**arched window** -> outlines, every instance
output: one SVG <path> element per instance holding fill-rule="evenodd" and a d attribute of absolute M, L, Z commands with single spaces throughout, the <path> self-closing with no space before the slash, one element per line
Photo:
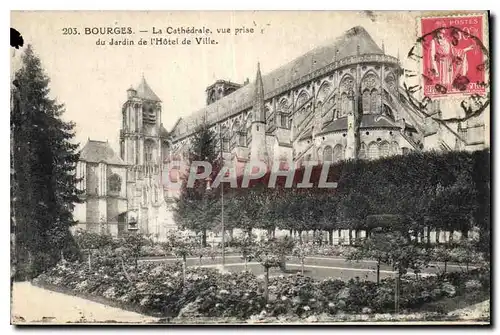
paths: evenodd
<path fill-rule="evenodd" d="M 231 143 L 231 147 L 238 145 L 239 145 L 240 141 L 240 134 L 241 125 L 239 121 L 237 119 L 233 124 L 231 134 L 232 132 Z"/>
<path fill-rule="evenodd" d="M 334 147 L 333 152 L 333 161 L 336 162 L 340 161 L 344 159 L 344 155 L 343 148 L 341 144 L 338 144 Z"/>
<path fill-rule="evenodd" d="M 371 142 L 368 146 L 368 151 L 367 151 L 369 160 L 370 159 L 375 159 L 379 157 L 379 150 L 378 146 L 376 142 Z"/>
<path fill-rule="evenodd" d="M 317 94 L 317 99 L 321 101 L 323 101 L 327 98 L 331 91 L 331 85 L 329 82 L 325 81 L 320 87 Z"/>
<path fill-rule="evenodd" d="M 348 112 L 349 100 L 347 94 L 348 93 L 342 93 L 341 98 L 341 106 L 340 117 L 346 116 Z"/>
<path fill-rule="evenodd" d="M 222 126 L 221 128 L 222 144 L 222 151 L 225 152 L 229 152 L 230 140 L 230 136 L 228 128 L 226 126 Z"/>
<path fill-rule="evenodd" d="M 307 92 L 306 91 L 302 91 L 299 95 L 296 101 L 296 107 L 299 108 L 309 99 L 309 96 Z"/>
<path fill-rule="evenodd" d="M 115 192 L 117 193 L 121 191 L 121 177 L 117 174 L 112 174 L 108 179 L 108 191 L 111 192 Z"/>
<path fill-rule="evenodd" d="M 225 152 L 229 152 L 229 147 L 230 141 L 227 135 L 223 135 L 222 144 L 222 151 Z"/>
<path fill-rule="evenodd" d="M 287 98 L 282 98 L 279 102 L 277 108 L 277 110 L 283 113 L 288 113 L 289 111 L 289 104 Z"/>
<path fill-rule="evenodd" d="M 362 103 L 363 113 L 369 113 L 371 110 L 370 102 L 371 103 L 370 97 L 370 93 L 368 89 L 365 89 L 362 94 Z"/>
<path fill-rule="evenodd" d="M 287 115 L 282 113 L 281 116 L 281 127 L 286 128 L 288 128 L 288 119 Z"/>
<path fill-rule="evenodd" d="M 152 163 L 154 160 L 155 142 L 151 140 L 148 140 L 144 141 L 144 162 L 147 163 Z"/>
<path fill-rule="evenodd" d="M 246 131 L 242 131 L 240 134 L 239 139 L 239 143 L 237 144 L 241 147 L 245 147 L 247 144 L 247 133 Z"/>
<path fill-rule="evenodd" d="M 142 191 L 142 204 L 146 205 L 148 202 L 148 193 L 146 189 L 146 187 L 144 187 Z"/>
<path fill-rule="evenodd" d="M 395 141 L 393 141 L 391 146 L 392 154 L 397 155 L 400 153 L 399 147 L 399 143 Z"/>
<path fill-rule="evenodd" d="M 323 154 L 323 161 L 328 162 L 332 162 L 333 156 L 333 150 L 331 146 L 328 145 L 324 147 Z"/>
<path fill-rule="evenodd" d="M 318 161 L 321 161 L 322 157 L 322 153 L 321 155 L 322 152 L 321 148 L 318 148 L 317 151 L 317 157 Z"/>
<path fill-rule="evenodd" d="M 377 112 L 378 108 L 377 107 L 379 103 L 380 99 L 378 93 L 379 92 L 375 89 L 372 89 L 370 95 L 370 110 L 373 112 Z"/>
<path fill-rule="evenodd" d="M 386 85 L 390 91 L 394 92 L 396 89 L 396 80 L 393 74 L 392 73 L 385 77 Z"/>
<path fill-rule="evenodd" d="M 379 148 L 380 156 L 382 157 L 386 157 L 390 155 L 390 147 L 389 143 L 385 141 L 380 144 L 380 150 Z"/>
<path fill-rule="evenodd" d="M 159 195 L 158 188 L 155 184 L 154 189 L 154 202 L 157 203 L 158 203 L 159 199 Z"/>
<path fill-rule="evenodd" d="M 250 112 L 247 117 L 247 121 L 246 125 L 247 129 L 251 127 L 252 121 L 252 115 Z"/>
<path fill-rule="evenodd" d="M 359 159 L 365 159 L 367 158 L 366 145 L 365 143 L 361 143 L 360 148 L 358 155 Z"/>

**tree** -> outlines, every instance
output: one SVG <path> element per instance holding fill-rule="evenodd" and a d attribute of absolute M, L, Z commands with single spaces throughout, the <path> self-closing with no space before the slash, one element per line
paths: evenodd
<path fill-rule="evenodd" d="M 185 229 L 188 229 L 201 234 L 203 247 L 207 247 L 207 231 L 213 228 L 217 221 L 217 212 L 214 207 L 217 202 L 216 198 L 207 194 L 207 180 L 196 180 L 193 188 L 187 187 L 188 178 L 184 178 L 179 198 L 176 201 L 176 205 L 174 211 L 174 219 L 178 225 Z M 192 139 L 189 151 L 189 162 L 188 166 L 195 161 L 202 161 L 210 163 L 212 167 L 217 166 L 216 162 L 218 152 L 216 146 L 216 137 L 214 132 L 210 128 L 208 124 L 204 122 L 197 129 Z M 196 173 L 204 172 L 201 166 Z M 214 175 L 215 171 L 211 174 Z"/>
<path fill-rule="evenodd" d="M 253 234 L 244 234 L 244 235 L 238 238 L 234 241 L 236 246 L 240 250 L 241 254 L 241 256 L 243 259 L 245 263 L 245 271 L 249 270 L 248 269 L 248 261 L 251 261 L 255 256 L 257 244 L 256 241 L 256 236 Z"/>
<path fill-rule="evenodd" d="M 142 233 L 134 232 L 130 232 L 132 233 L 127 233 L 122 236 L 119 240 L 120 245 L 123 249 L 121 254 L 123 259 L 127 260 L 132 259 L 136 268 L 137 268 L 138 264 L 138 260 L 141 254 L 142 247 L 152 243 L 152 241 Z"/>
<path fill-rule="evenodd" d="M 179 231 L 172 231 L 167 237 L 167 244 L 169 248 L 176 257 L 180 257 L 182 259 L 183 269 L 183 284 L 185 284 L 187 263 L 187 257 L 193 254 L 195 249 L 196 249 L 197 245 L 196 241 L 191 237 L 184 234 Z"/>
<path fill-rule="evenodd" d="M 61 120 L 65 107 L 49 97 L 49 79 L 44 72 L 40 60 L 35 54 L 32 48 L 29 44 L 22 57 L 22 67 L 16 73 L 14 82 L 17 90 L 18 104 L 12 109 L 11 122 L 11 130 L 13 134 L 13 152 L 16 198 L 16 255 L 19 261 L 29 263 L 30 273 L 34 276 L 55 264 L 61 258 L 61 249 L 67 254 L 76 253 L 75 243 L 69 229 L 75 222 L 72 214 L 75 203 L 81 202 L 79 196 L 81 192 L 76 189 L 77 179 L 74 172 L 79 157 L 78 144 L 72 143 L 74 136 L 74 123 Z"/>
<path fill-rule="evenodd" d="M 350 234 L 352 228 L 357 229 L 365 226 L 366 218 L 370 213 L 372 213 L 368 195 L 367 197 L 360 189 L 353 189 L 346 193 L 340 194 L 339 197 L 337 211 L 338 220 L 343 223 L 343 226 L 349 228 L 349 244 L 352 244 L 351 233 Z"/>
<path fill-rule="evenodd" d="M 113 241 L 111 235 L 97 233 L 81 229 L 76 231 L 74 237 L 76 243 L 81 250 L 86 250 L 88 254 L 88 266 L 90 271 L 92 268 L 92 251 L 98 249 L 96 250 L 101 250 L 112 245 Z"/>
<path fill-rule="evenodd" d="M 371 259 L 376 260 L 376 280 L 378 285 L 380 282 L 380 266 L 384 263 L 388 265 L 392 246 L 391 241 L 383 234 L 379 233 L 375 233 L 368 237 L 357 248 L 353 250 L 347 255 L 346 260 L 355 260 L 357 261 L 365 259 Z"/>
<path fill-rule="evenodd" d="M 314 254 L 316 250 L 316 246 L 312 243 L 308 243 L 296 244 L 294 247 L 292 251 L 292 255 L 298 257 L 301 263 L 301 274 L 304 275 L 305 259 L 306 257 Z"/>
<path fill-rule="evenodd" d="M 269 297 L 269 272 L 270 268 L 277 267 L 281 267 L 283 262 L 284 257 L 290 252 L 293 247 L 293 241 L 286 237 L 282 238 L 261 238 L 258 243 L 256 251 L 255 258 L 263 267 L 265 271 L 264 294 L 265 300 L 268 301 Z"/>
<path fill-rule="evenodd" d="M 452 255 L 448 246 L 442 245 L 441 246 L 437 246 L 435 250 L 433 251 L 435 259 L 438 261 L 444 262 L 444 266 L 443 273 L 447 273 L 447 268 L 448 262 L 452 259 Z"/>

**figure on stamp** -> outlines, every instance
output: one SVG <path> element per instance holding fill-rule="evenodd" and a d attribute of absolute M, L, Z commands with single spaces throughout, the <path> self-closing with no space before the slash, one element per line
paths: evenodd
<path fill-rule="evenodd" d="M 467 52 L 473 49 L 473 45 L 462 48 L 456 47 L 457 43 L 452 43 L 460 38 L 458 30 L 451 33 L 451 42 L 445 34 L 445 29 L 438 29 L 435 33 L 431 43 L 430 61 L 431 65 L 431 73 L 436 79 L 437 83 L 449 89 L 454 81 L 458 77 L 466 77 L 468 69 Z"/>

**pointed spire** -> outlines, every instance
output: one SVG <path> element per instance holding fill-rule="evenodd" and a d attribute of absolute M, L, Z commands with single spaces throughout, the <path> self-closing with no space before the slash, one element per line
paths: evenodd
<path fill-rule="evenodd" d="M 382 51 L 384 55 L 385 53 L 385 47 L 384 40 L 382 40 Z"/>
<path fill-rule="evenodd" d="M 400 60 L 400 52 L 398 47 L 397 52 L 397 59 L 399 63 Z"/>
<path fill-rule="evenodd" d="M 357 55 L 360 55 L 360 45 L 358 42 L 357 47 Z"/>
<path fill-rule="evenodd" d="M 161 102 L 161 100 L 154 92 L 148 84 L 143 73 L 142 78 L 140 85 L 139 85 L 136 90 L 137 94 L 137 97 L 141 98 L 141 99 L 159 102 Z"/>
<path fill-rule="evenodd" d="M 255 93 L 253 110 L 254 114 L 253 122 L 258 122 L 265 123 L 264 99 L 264 90 L 261 72 L 260 67 L 260 61 L 257 65 L 257 70 L 255 86 Z"/>

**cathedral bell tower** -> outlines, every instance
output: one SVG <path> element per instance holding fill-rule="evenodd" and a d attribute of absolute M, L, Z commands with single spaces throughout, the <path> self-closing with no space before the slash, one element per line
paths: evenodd
<path fill-rule="evenodd" d="M 137 224 L 134 228 L 146 234 L 161 234 L 159 215 L 162 197 L 161 176 L 162 162 L 161 137 L 163 133 L 161 125 L 161 101 L 148 84 L 143 76 L 141 81 L 137 88 L 128 88 L 127 93 L 127 100 L 122 107 L 122 128 L 120 132 L 120 155 L 127 165 L 127 213 L 135 215 Z M 132 227 L 129 220 L 129 230 Z"/>
<path fill-rule="evenodd" d="M 266 119 L 264 103 L 264 91 L 259 62 L 257 65 L 257 72 L 255 86 L 255 92 L 252 113 L 251 135 L 252 139 L 251 145 L 250 156 L 250 161 L 263 161 L 267 163 L 268 159 L 266 143 Z"/>
<path fill-rule="evenodd" d="M 135 166 L 151 166 L 161 164 L 161 143 L 160 138 L 161 128 L 161 101 L 151 88 L 143 77 L 139 86 L 135 89 L 131 87 L 127 91 L 127 100 L 124 104 L 122 110 L 122 128 L 120 131 L 120 153 L 121 157 L 128 165 Z"/>

